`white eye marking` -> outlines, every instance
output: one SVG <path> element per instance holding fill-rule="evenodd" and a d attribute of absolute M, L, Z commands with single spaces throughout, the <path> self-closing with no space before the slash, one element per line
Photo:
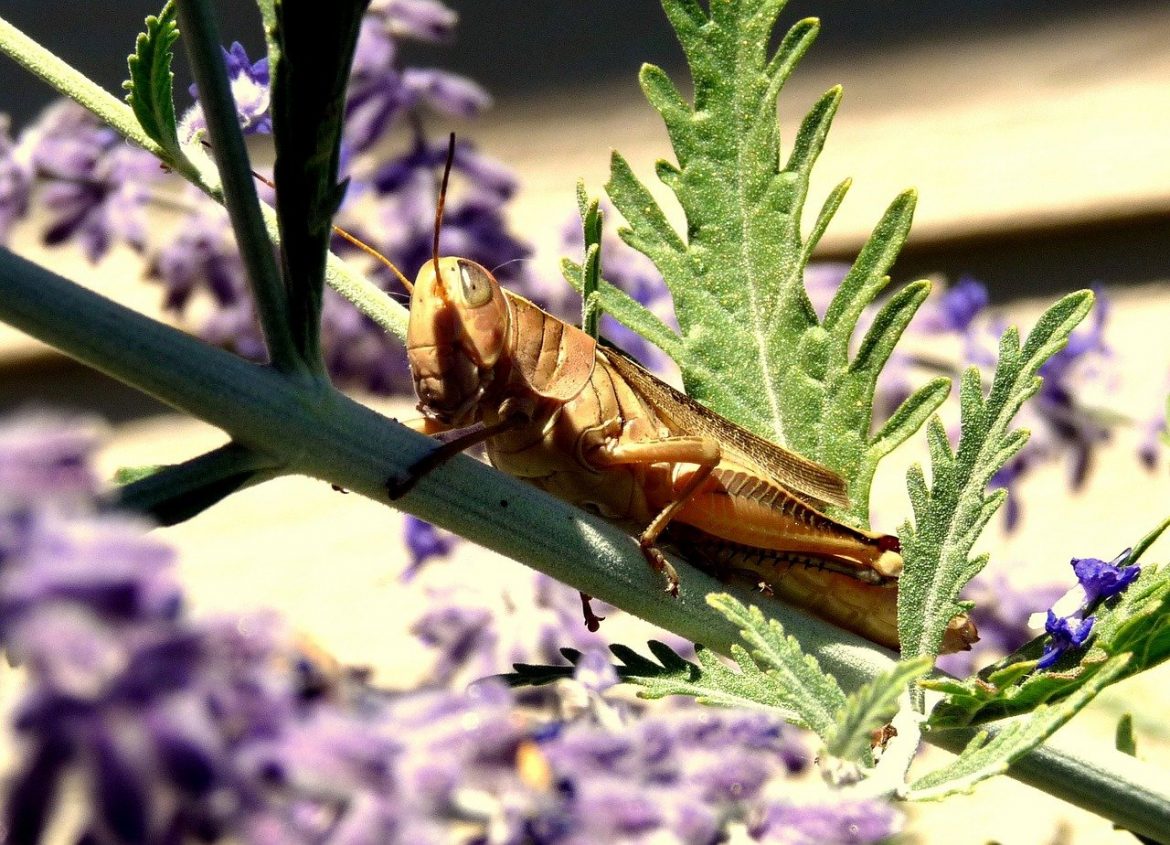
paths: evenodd
<path fill-rule="evenodd" d="M 482 306 L 490 301 L 492 297 L 491 282 L 484 272 L 472 265 L 461 263 L 459 267 L 463 298 L 468 305 L 474 307 Z"/>

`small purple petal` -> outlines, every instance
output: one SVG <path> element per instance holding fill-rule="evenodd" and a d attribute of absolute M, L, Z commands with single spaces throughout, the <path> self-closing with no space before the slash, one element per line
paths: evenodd
<path fill-rule="evenodd" d="M 1051 638 L 1045 646 L 1041 659 L 1037 662 L 1037 669 L 1048 669 L 1069 649 L 1079 648 L 1088 640 L 1095 622 L 1095 617 L 1088 617 L 1082 620 L 1072 617 L 1058 617 L 1049 609 L 1045 629 Z"/>
<path fill-rule="evenodd" d="M 388 31 L 395 37 L 405 37 L 434 42 L 443 42 L 449 40 L 453 33 L 458 20 L 458 14 L 437 0 L 373 0 L 369 8 L 370 14 L 383 18 Z"/>
<path fill-rule="evenodd" d="M 1099 600 L 1113 596 L 1125 590 L 1138 576 L 1141 570 L 1140 566 L 1122 566 L 1133 550 L 1127 549 L 1109 562 L 1094 558 L 1072 559 L 1071 563 L 1078 580 L 1086 591 L 1086 604 L 1091 606 Z"/>
<path fill-rule="evenodd" d="M 429 560 L 448 556 L 454 547 L 457 538 L 447 532 L 442 532 L 431 524 L 411 515 L 407 515 L 404 522 L 404 539 L 412 561 L 401 576 L 401 580 L 407 581 L 414 577 L 417 573 Z"/>
<path fill-rule="evenodd" d="M 862 845 L 884 841 L 901 830 L 903 819 L 900 813 L 888 804 L 874 800 L 857 801 L 836 801 L 832 803 L 803 805 L 782 803 L 775 803 L 768 807 L 763 821 L 751 831 L 758 841 L 778 845 Z"/>

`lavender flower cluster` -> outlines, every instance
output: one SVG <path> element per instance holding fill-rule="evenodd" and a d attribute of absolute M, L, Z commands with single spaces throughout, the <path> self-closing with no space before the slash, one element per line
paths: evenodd
<path fill-rule="evenodd" d="M 186 613 L 173 552 L 129 518 L 95 512 L 96 481 L 87 461 L 97 439 L 92 427 L 27 418 L 0 425 L 0 644 L 27 675 L 15 718 L 19 757 L 5 799 L 3 829 L 8 843 L 41 842 L 50 829 L 59 835 L 61 794 L 72 787 L 76 842 L 243 841 L 253 843 L 477 842 L 526 843 L 645 842 L 715 843 L 736 825 L 755 843 L 864 843 L 881 841 L 901 828 L 901 816 L 886 804 L 826 792 L 796 793 L 788 778 L 806 769 L 810 757 L 795 733 L 764 712 L 683 708 L 642 712 L 599 696 L 616 678 L 604 657 L 583 659 L 576 683 L 593 702 L 568 719 L 521 706 L 505 686 L 486 680 L 458 693 L 441 688 L 395 695 L 373 688 L 363 673 L 341 669 L 271 612 L 196 618 Z"/>
<path fill-rule="evenodd" d="M 42 208 L 49 221 L 41 237 L 49 244 L 77 242 L 91 261 L 101 260 L 115 245 L 124 245 L 144 255 L 150 275 L 163 284 L 165 308 L 184 315 L 200 299 L 214 306 L 198 332 L 205 339 L 257 360 L 265 354 L 234 239 L 223 209 L 193 189 L 166 193 L 158 183 L 166 176 L 150 154 L 122 143 L 115 133 L 79 106 L 61 101 L 13 140 L 6 119 L 0 121 L 0 242 L 6 242 L 15 223 Z M 375 0 L 362 24 L 347 98 L 342 177 L 349 178 L 349 191 L 338 221 L 410 273 L 430 256 L 435 203 L 446 146 L 427 138 L 421 116 L 425 109 L 460 118 L 475 116 L 491 103 L 488 94 L 472 81 L 439 69 L 401 67 L 398 42 L 406 38 L 441 44 L 452 40 L 457 15 L 436 0 Z M 525 262 L 530 249 L 508 233 L 503 211 L 517 188 L 510 172 L 461 142 L 454 157 L 456 180 L 447 202 L 442 235 L 443 249 L 496 269 L 501 280 L 524 293 L 534 284 Z M 338 383 L 381 393 L 408 393 L 410 385 L 400 344 L 331 291 L 326 291 L 321 333 L 328 366 Z M 256 135 L 271 132 L 268 59 L 252 62 L 237 43 L 224 54 L 244 133 Z M 181 213 L 174 235 L 159 245 L 152 243 L 148 215 L 162 207 Z M 206 126 L 197 102 L 180 121 L 181 138 L 196 142 Z M 385 267 L 375 267 L 372 274 L 394 295 L 404 294 Z M 394 143 L 405 149 L 386 157 Z M 338 252 L 351 248 L 339 239 Z"/>

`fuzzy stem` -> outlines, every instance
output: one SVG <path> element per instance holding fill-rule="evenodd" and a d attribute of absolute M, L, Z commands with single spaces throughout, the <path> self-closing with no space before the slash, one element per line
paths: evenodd
<path fill-rule="evenodd" d="M 206 0 L 179 0 L 177 7 L 180 26 L 207 125 L 209 136 L 223 182 L 224 203 L 232 223 L 270 358 L 276 368 L 283 372 L 314 372 L 323 375 L 323 363 L 318 355 L 314 361 L 305 359 L 306 350 L 298 349 L 290 328 L 290 312 L 286 291 L 274 258 L 266 228 L 259 209 L 259 202 L 234 100 L 229 87 L 220 40 L 211 9 Z"/>

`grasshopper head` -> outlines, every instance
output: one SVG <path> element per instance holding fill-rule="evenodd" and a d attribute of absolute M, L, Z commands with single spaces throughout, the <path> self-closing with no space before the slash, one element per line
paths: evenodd
<path fill-rule="evenodd" d="M 504 294 L 494 276 L 479 264 L 462 258 L 447 257 L 427 262 L 418 273 L 412 295 L 407 338 L 408 357 L 421 409 L 441 421 L 456 425 L 468 422 L 492 377 L 493 370 L 503 351 L 509 332 L 510 313 Z"/>

